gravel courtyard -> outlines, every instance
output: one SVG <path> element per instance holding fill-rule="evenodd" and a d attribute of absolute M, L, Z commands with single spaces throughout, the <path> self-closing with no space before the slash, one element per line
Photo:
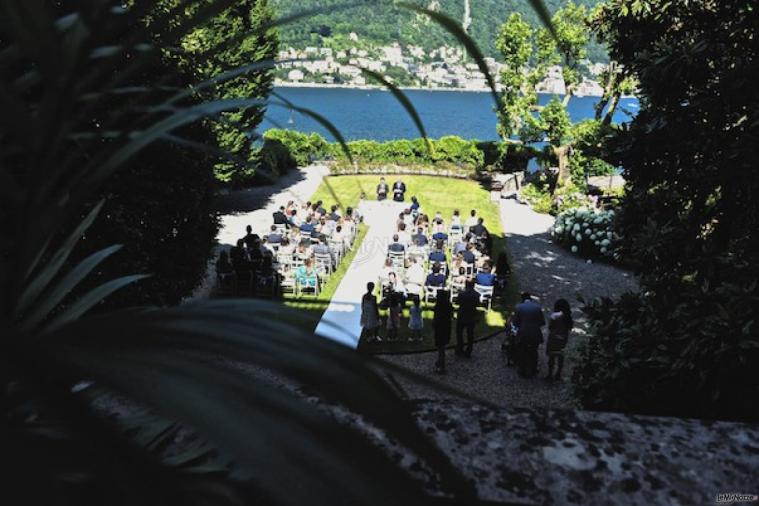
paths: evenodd
<path fill-rule="evenodd" d="M 638 288 L 633 274 L 612 266 L 599 263 L 590 264 L 551 242 L 547 229 L 554 223 L 552 216 L 537 213 L 513 200 L 501 200 L 501 218 L 520 291 L 528 290 L 545 306 L 551 306 L 557 298 L 566 298 L 573 306 L 573 314 L 576 324 L 570 340 L 562 383 L 549 383 L 540 378 L 524 379 L 519 377 L 513 367 L 507 367 L 500 349 L 503 337 L 501 335 L 475 344 L 472 359 L 456 357 L 450 349 L 447 355 L 447 375 L 438 376 L 433 374 L 433 365 L 436 357 L 435 353 L 383 356 L 383 360 L 429 377 L 460 391 L 467 396 L 479 398 L 498 405 L 507 406 L 554 408 L 571 408 L 567 387 L 572 368 L 572 354 L 579 341 L 586 335 L 587 325 L 576 300 L 578 294 L 587 299 L 606 295 L 611 297 Z M 450 394 L 438 391 L 398 374 L 393 374 L 394 380 L 408 397 L 414 399 L 449 398 Z M 545 375 L 547 369 L 543 346 L 540 350 L 540 376 Z"/>

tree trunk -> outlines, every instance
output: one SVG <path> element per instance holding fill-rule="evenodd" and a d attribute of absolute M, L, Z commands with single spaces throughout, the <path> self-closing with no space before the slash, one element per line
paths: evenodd
<path fill-rule="evenodd" d="M 562 146 L 554 147 L 553 151 L 558 160 L 559 169 L 556 188 L 563 187 L 570 178 L 569 155 L 570 145 L 564 145 Z"/>
<path fill-rule="evenodd" d="M 603 124 L 607 125 L 611 124 L 613 116 L 618 105 L 621 97 L 621 93 L 617 92 L 611 97 L 610 104 L 608 108 L 607 112 L 603 119 Z"/>

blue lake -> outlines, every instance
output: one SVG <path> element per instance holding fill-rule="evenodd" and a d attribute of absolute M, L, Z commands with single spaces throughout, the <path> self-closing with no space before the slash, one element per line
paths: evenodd
<path fill-rule="evenodd" d="M 368 90 L 337 88 L 303 88 L 285 87 L 274 90 L 299 107 L 311 109 L 329 119 L 341 132 L 347 140 L 365 139 L 382 140 L 419 137 L 418 131 L 407 113 L 390 92 L 383 90 Z M 459 91 L 406 90 L 406 94 L 420 115 L 429 136 L 434 139 L 446 135 L 457 135 L 467 139 L 492 140 L 498 139 L 493 97 L 490 93 Z M 270 105 L 261 129 L 278 128 L 287 128 L 305 132 L 317 132 L 332 140 L 331 136 L 319 123 L 308 117 L 281 106 Z M 569 114 L 574 122 L 593 117 L 597 97 L 573 97 L 569 105 Z M 638 110 L 638 101 L 634 98 L 623 98 L 613 118 L 617 122 L 628 122 Z M 541 104 L 550 101 L 551 95 L 540 95 Z"/>

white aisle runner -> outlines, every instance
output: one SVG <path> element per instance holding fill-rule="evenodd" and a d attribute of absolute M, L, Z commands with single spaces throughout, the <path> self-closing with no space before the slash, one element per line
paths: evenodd
<path fill-rule="evenodd" d="M 360 321 L 362 296 L 366 291 L 366 285 L 370 280 L 376 284 L 387 253 L 387 248 L 395 231 L 395 225 L 399 215 L 408 205 L 391 201 L 362 201 L 357 208 L 369 229 L 345 275 L 336 290 L 315 331 L 317 335 L 339 342 L 353 348 L 357 348 L 361 332 Z"/>

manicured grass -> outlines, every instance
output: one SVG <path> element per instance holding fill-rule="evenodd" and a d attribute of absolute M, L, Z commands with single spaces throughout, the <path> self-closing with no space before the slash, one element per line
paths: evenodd
<path fill-rule="evenodd" d="M 493 236 L 493 257 L 506 247 L 498 205 L 490 200 L 490 191 L 474 181 L 430 176 L 404 176 L 403 180 L 408 188 L 407 197 L 417 196 L 423 211 L 432 218 L 438 210 L 448 222 L 455 209 L 459 210 L 464 222 L 472 209 L 476 209 L 479 216 L 483 217 L 485 225 Z M 363 192 L 370 201 L 375 199 L 375 189 L 380 176 L 362 176 L 330 176 L 325 179 L 312 197 L 311 201 L 322 200 L 328 204 L 336 202 L 344 209 L 349 206 L 356 207 Z M 359 349 L 371 353 L 402 353 L 434 349 L 432 337 L 432 308 L 423 304 L 424 329 L 422 342 L 408 342 L 408 310 L 404 311 L 404 315 L 398 341 L 367 344 L 362 340 Z M 481 318 L 475 332 L 478 337 L 485 337 L 502 329 L 517 297 L 517 287 L 512 282 L 504 294 L 494 300 L 492 311 L 481 310 Z M 336 287 L 348 266 L 344 261 L 337 275 L 331 276 L 330 283 Z M 320 303 L 324 309 L 329 300 L 326 289 L 321 298 L 310 305 Z M 302 301 L 287 304 L 304 304 Z M 386 178 L 390 184 L 395 180 Z"/>

